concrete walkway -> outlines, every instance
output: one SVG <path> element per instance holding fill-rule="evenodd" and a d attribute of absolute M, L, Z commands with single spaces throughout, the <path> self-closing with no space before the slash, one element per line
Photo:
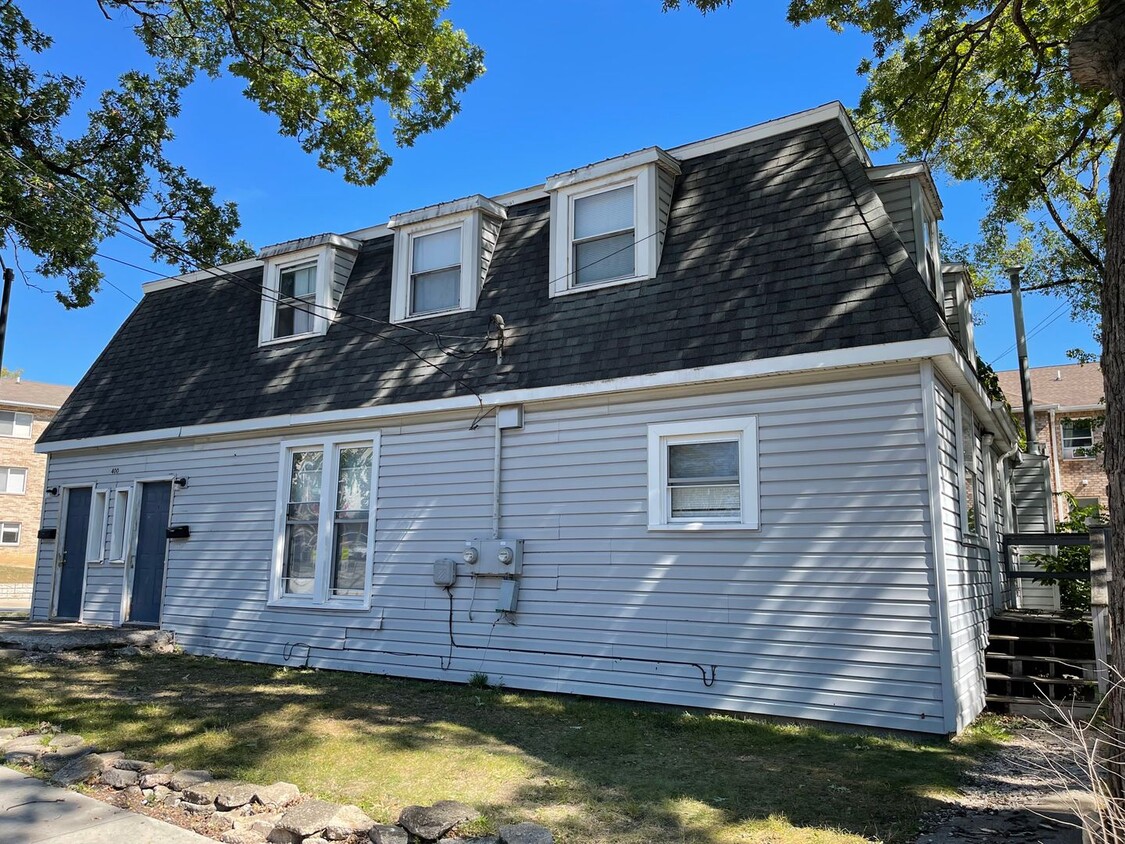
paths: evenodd
<path fill-rule="evenodd" d="M 149 647 L 172 642 L 173 636 L 170 632 L 152 629 L 96 627 L 69 622 L 36 622 L 0 619 L 0 645 L 34 651 L 50 652 L 88 648 L 101 648 L 131 645 L 138 647 Z"/>
<path fill-rule="evenodd" d="M 54 844 L 215 844 L 214 840 L 149 817 L 130 812 L 68 790 L 50 786 L 37 779 L 8 768 L 0 767 L 0 841 L 4 844 L 33 844 L 39 842 Z"/>

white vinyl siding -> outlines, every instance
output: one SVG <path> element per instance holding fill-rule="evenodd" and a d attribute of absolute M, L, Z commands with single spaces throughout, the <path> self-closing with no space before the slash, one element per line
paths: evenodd
<path fill-rule="evenodd" d="M 33 418 L 32 414 L 12 411 L 0 411 L 0 437 L 28 438 L 32 437 L 32 428 Z"/>
<path fill-rule="evenodd" d="M 20 467 L 0 467 L 0 494 L 22 495 L 26 493 L 27 469 Z"/>
<path fill-rule="evenodd" d="M 822 375 L 524 405 L 524 428 L 502 432 L 501 534 L 526 541 L 515 626 L 491 624 L 495 613 L 468 612 L 475 596 L 465 564 L 451 593 L 457 642 L 481 649 L 449 649 L 449 596 L 432 582 L 434 560 L 459 557 L 466 540 L 485 535 L 493 512 L 494 421 L 469 430 L 472 413 L 388 419 L 379 430 L 370 609 L 336 610 L 270 605 L 277 536 L 280 450 L 327 441 L 315 436 L 284 446 L 279 436 L 142 445 L 52 456 L 48 484 L 101 483 L 155 476 L 190 476 L 191 484 L 174 496 L 172 522 L 192 525 L 191 541 L 170 544 L 162 624 L 187 651 L 263 662 L 465 682 L 477 670 L 502 679 L 506 686 L 918 731 L 943 732 L 942 681 L 919 372 L 904 365 L 834 380 Z M 651 533 L 648 529 L 648 425 L 751 417 L 757 420 L 761 525 L 758 533 Z M 37 568 L 35 618 L 47 614 L 54 544 L 44 542 Z M 475 607 L 496 606 L 498 583 L 485 579 L 476 584 Z M 44 526 L 58 524 L 58 500 L 47 499 Z M 362 441 L 366 431 L 330 433 L 341 444 Z M 504 649 L 537 649 L 536 657 Z M 714 684 L 703 685 L 714 664 Z"/>

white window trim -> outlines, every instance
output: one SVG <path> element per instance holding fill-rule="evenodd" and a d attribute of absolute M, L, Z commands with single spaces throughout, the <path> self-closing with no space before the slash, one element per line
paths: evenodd
<path fill-rule="evenodd" d="M 12 471 L 22 472 L 24 480 L 23 490 L 19 492 L 13 492 L 8 490 L 5 483 L 4 488 L 0 488 L 0 495 L 6 495 L 19 496 L 26 495 L 27 491 L 28 469 L 23 467 L 11 466 L 0 467 L 0 472 L 6 472 L 9 479 Z"/>
<path fill-rule="evenodd" d="M 1093 422 L 1087 419 L 1075 419 L 1074 422 L 1088 422 L 1090 426 L 1090 444 L 1081 446 L 1067 445 L 1067 434 L 1068 422 L 1064 420 L 1060 424 L 1060 444 L 1062 452 L 1062 460 L 1096 460 L 1096 453 L 1083 454 L 1075 453 L 1080 450 L 1092 451 L 1095 445 Z M 1072 429 L 1074 423 L 1069 423 Z"/>
<path fill-rule="evenodd" d="M 277 345 L 326 334 L 334 318 L 334 308 L 331 291 L 334 268 L 334 250 L 331 244 L 298 251 L 265 259 L 263 274 L 263 288 L 259 326 L 259 346 Z M 316 300 L 313 317 L 313 330 L 283 337 L 274 337 L 281 274 L 285 270 L 314 262 L 316 266 Z"/>
<path fill-rule="evenodd" d="M 267 607 L 298 607 L 307 609 L 361 611 L 370 609 L 373 574 L 380 451 L 380 433 L 372 433 L 282 441 L 280 445 L 273 559 Z M 372 449 L 370 508 L 368 524 L 368 553 L 365 568 L 363 597 L 332 597 L 329 592 L 329 582 L 334 508 L 323 507 L 324 494 L 335 494 L 338 469 L 338 448 L 351 445 L 370 445 Z M 312 596 L 285 595 L 282 590 L 285 550 L 285 526 L 293 452 L 311 448 L 322 448 L 325 456 L 322 469 L 322 502 L 318 532 L 317 561 Z"/>
<path fill-rule="evenodd" d="M 550 296 L 553 297 L 633 283 L 655 277 L 659 258 L 658 215 L 657 203 L 658 177 L 656 164 L 647 164 L 632 170 L 557 188 L 551 193 Z M 573 230 L 575 202 L 580 199 L 632 185 L 634 192 L 634 275 L 580 285 L 575 284 L 578 267 L 574 266 Z"/>
<path fill-rule="evenodd" d="M 131 487 L 121 487 L 114 490 L 113 501 L 113 512 L 110 521 L 110 538 L 109 558 L 110 564 L 124 564 L 128 552 L 129 542 L 129 528 L 131 521 L 133 496 Z M 120 539 L 118 539 L 118 528 L 120 528 Z"/>
<path fill-rule="evenodd" d="M 653 424 L 648 425 L 648 531 L 706 532 L 740 530 L 758 530 L 760 526 L 760 502 L 758 468 L 759 456 L 757 416 Z M 678 440 L 691 441 L 695 438 L 717 438 L 726 435 L 739 440 L 741 521 L 707 521 L 673 522 L 668 511 L 667 482 L 667 445 Z"/>
<path fill-rule="evenodd" d="M 1 413 L 13 413 L 13 434 L 0 434 L 1 438 L 22 439 L 32 439 L 34 436 L 34 414 L 18 411 L 0 411 Z M 15 429 L 18 423 L 19 417 L 26 417 L 28 433 L 26 435 L 15 433 Z"/>
<path fill-rule="evenodd" d="M 481 211 L 470 210 L 397 227 L 395 232 L 392 283 L 391 321 L 398 324 L 476 310 L 478 296 L 481 260 Z M 410 314 L 412 264 L 413 260 L 413 238 L 460 228 L 461 253 L 459 299 L 457 307 L 418 314 Z"/>
<path fill-rule="evenodd" d="M 101 564 L 105 558 L 105 548 L 109 493 L 109 489 L 100 489 L 94 488 L 92 492 L 86 546 L 86 563 Z"/>
<path fill-rule="evenodd" d="M 0 522 L 0 546 L 5 547 L 18 547 L 22 541 L 22 523 L 13 521 Z M 7 542 L 2 539 L 4 530 L 10 526 L 14 526 L 17 532 L 17 538 L 15 542 Z"/>
<path fill-rule="evenodd" d="M 980 483 L 981 475 L 976 466 L 975 450 L 977 437 L 975 436 L 976 426 L 975 415 L 967 408 L 961 394 L 956 394 L 955 417 L 956 430 L 958 495 L 960 502 L 961 537 L 963 542 L 983 546 L 987 545 L 990 522 L 987 504 L 981 501 Z M 976 480 L 974 490 L 977 503 L 978 528 L 976 532 L 970 530 L 968 516 L 968 502 L 966 494 L 967 473 L 968 465 L 964 432 L 963 417 L 967 411 L 970 415 L 974 432 L 972 472 Z"/>

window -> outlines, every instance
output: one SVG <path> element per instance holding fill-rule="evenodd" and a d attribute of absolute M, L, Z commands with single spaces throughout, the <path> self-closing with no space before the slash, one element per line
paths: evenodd
<path fill-rule="evenodd" d="M 759 527 L 757 462 L 758 452 L 756 418 L 743 418 L 649 425 L 648 433 L 649 528 L 655 530 L 696 530 L 755 529 Z"/>
<path fill-rule="evenodd" d="M 130 491 L 126 489 L 118 489 L 114 491 L 112 519 L 110 530 L 110 540 L 109 559 L 114 562 L 122 562 L 125 556 L 126 548 L 126 536 L 129 513 Z"/>
<path fill-rule="evenodd" d="M 971 410 L 958 398 L 959 432 L 958 436 L 961 473 L 962 503 L 962 530 L 965 537 L 981 538 L 984 534 L 984 530 L 978 454 L 979 438 L 974 417 Z"/>
<path fill-rule="evenodd" d="M 395 232 L 392 279 L 391 318 L 394 322 L 428 318 L 476 309 L 479 292 L 484 284 L 502 223 L 508 217 L 506 208 L 480 195 L 396 215 L 388 224 Z"/>
<path fill-rule="evenodd" d="M 1094 444 L 1092 420 L 1087 419 L 1063 420 L 1062 427 L 1062 436 L 1063 458 L 1068 459 L 1089 459 L 1095 456 L 1092 450 Z"/>
<path fill-rule="evenodd" d="M 0 436 L 23 438 L 30 438 L 32 434 L 33 415 L 26 413 L 7 411 L 0 411 Z"/>
<path fill-rule="evenodd" d="M 26 491 L 27 468 L 4 467 L 0 467 L 0 493 L 23 495 Z"/>
<path fill-rule="evenodd" d="M 924 199 L 920 200 L 922 208 L 920 226 L 922 239 L 921 246 L 921 257 L 924 264 L 924 271 L 923 275 L 938 301 L 942 302 L 944 293 L 939 252 L 939 235 L 936 221 L 930 212 L 927 204 Z"/>
<path fill-rule="evenodd" d="M 17 522 L 2 522 L 0 525 L 0 546 L 19 546 L 21 539 L 21 524 Z"/>
<path fill-rule="evenodd" d="M 461 305 L 461 257 L 462 239 L 461 228 L 457 227 L 438 232 L 417 235 L 411 238 L 410 304 L 408 312 L 411 317 L 459 309 Z"/>
<path fill-rule="evenodd" d="M 92 496 L 86 547 L 86 562 L 99 563 L 104 559 L 108 490 L 95 489 Z"/>
<path fill-rule="evenodd" d="M 654 278 L 658 268 L 668 222 L 675 179 L 680 173 L 678 161 L 654 147 L 549 178 L 544 188 L 551 194 L 551 296 Z"/>
<path fill-rule="evenodd" d="M 575 199 L 573 209 L 572 255 L 573 284 L 578 286 L 635 276 L 635 256 L 634 185 L 631 184 Z"/>
<path fill-rule="evenodd" d="M 334 234 L 324 234 L 271 246 L 262 250 L 263 265 L 263 279 L 259 334 L 259 345 L 284 343 L 326 333 L 335 316 L 335 310 L 358 253 L 360 242 Z"/>
<path fill-rule="evenodd" d="M 280 271 L 278 292 L 275 308 L 275 339 L 311 333 L 317 311 L 317 268 L 315 263 L 285 268 Z"/>
<path fill-rule="evenodd" d="M 278 545 L 273 601 L 316 606 L 367 607 L 373 552 L 375 484 L 375 457 L 379 446 L 377 438 L 362 442 L 334 441 L 288 447 L 283 450 Z"/>

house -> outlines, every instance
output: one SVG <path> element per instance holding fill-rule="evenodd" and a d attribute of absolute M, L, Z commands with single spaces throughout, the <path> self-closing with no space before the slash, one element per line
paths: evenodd
<path fill-rule="evenodd" d="M 1107 481 L 1103 459 L 1100 450 L 1102 420 L 1105 414 L 1104 385 L 1100 364 L 1089 363 L 1030 368 L 1030 379 L 1037 441 L 1049 462 L 1053 486 L 1056 493 L 1069 493 L 1079 506 L 1097 505 L 1108 509 Z M 1022 401 L 1019 370 L 997 371 L 1001 387 L 1013 407 L 1021 407 Z M 1056 517 L 1061 521 L 1068 516 L 1071 504 L 1065 495 L 1056 495 L 1054 504 Z"/>
<path fill-rule="evenodd" d="M 58 531 L 41 543 L 33 616 L 163 626 L 189 652 L 237 659 L 463 682 L 479 671 L 507 686 L 942 734 L 960 731 L 984 706 L 983 648 L 989 614 L 1012 600 L 997 551 L 1010 509 L 1009 469 L 1017 432 L 1005 409 L 987 395 L 975 372 L 963 267 L 941 263 L 937 250 L 941 203 L 925 164 L 874 167 L 843 107 L 836 103 L 668 150 L 652 147 L 573 169 L 499 197 L 474 196 L 408 211 L 369 229 L 304 237 L 264 248 L 258 258 L 153 283 L 38 444 L 50 458 L 43 524 Z"/>
<path fill-rule="evenodd" d="M 0 565 L 26 567 L 29 582 L 35 562 L 47 459 L 45 455 L 36 453 L 35 443 L 71 392 L 71 387 L 24 380 L 20 375 L 0 377 Z"/>

